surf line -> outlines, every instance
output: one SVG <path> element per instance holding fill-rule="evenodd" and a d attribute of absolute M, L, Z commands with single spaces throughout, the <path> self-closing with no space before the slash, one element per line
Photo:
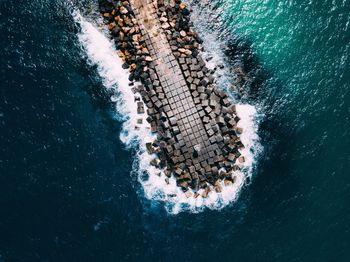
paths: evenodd
<path fill-rule="evenodd" d="M 111 2 L 103 0 L 99 2 L 101 12 L 114 39 L 119 56 L 123 62 L 122 68 L 129 70 L 129 80 L 132 84 L 131 90 L 141 95 L 142 101 L 137 101 L 137 114 L 147 114 L 146 120 L 150 123 L 151 131 L 156 134 L 156 139 L 152 142 L 147 143 L 146 147 L 149 154 L 154 156 L 150 163 L 154 167 L 159 168 L 166 182 L 171 177 L 176 178 L 176 183 L 188 198 L 207 197 L 213 189 L 219 194 L 224 186 L 230 186 L 237 181 L 237 173 L 244 166 L 245 158 L 241 153 L 244 146 L 240 138 L 243 131 L 239 126 L 240 119 L 237 115 L 236 107 L 224 91 L 216 86 L 213 71 L 208 69 L 200 54 L 201 50 L 202 39 L 191 29 L 190 11 L 186 4 L 178 1 L 167 3 L 160 1 L 149 2 L 136 0 Z"/>
<path fill-rule="evenodd" d="M 191 27 L 190 10 L 185 4 L 178 1 L 166 4 L 161 1 L 150 3 L 146 3 L 138 1 L 116 1 L 112 3 L 103 0 L 99 2 L 105 25 L 110 31 L 123 64 L 123 68 L 129 70 L 130 90 L 141 98 L 137 103 L 137 113 L 150 124 L 151 131 L 155 137 L 154 141 L 146 143 L 149 161 L 153 169 L 159 170 L 159 178 L 163 180 L 163 184 L 169 185 L 174 181 L 182 196 L 176 196 L 169 194 L 161 200 L 170 200 L 176 198 L 186 203 L 205 201 L 219 195 L 223 197 L 225 192 L 230 192 L 232 201 L 244 182 L 244 173 L 240 171 L 245 167 L 247 161 L 245 155 L 246 149 L 242 142 L 244 135 L 243 129 L 239 127 L 241 122 L 238 113 L 240 105 L 234 105 L 225 92 L 215 85 L 214 71 L 208 69 L 201 55 L 203 41 Z M 184 201 L 183 197 L 189 199 Z"/>

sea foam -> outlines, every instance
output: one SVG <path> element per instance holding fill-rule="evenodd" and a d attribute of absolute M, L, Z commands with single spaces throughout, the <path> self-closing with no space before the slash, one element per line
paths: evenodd
<path fill-rule="evenodd" d="M 239 172 L 235 172 L 236 178 L 235 182 L 230 186 L 224 186 L 222 181 L 222 192 L 217 194 L 213 188 L 207 198 L 198 197 L 194 198 L 193 196 L 188 198 L 176 184 L 175 178 L 170 178 L 168 184 L 165 180 L 165 176 L 162 171 L 150 165 L 150 161 L 155 157 L 147 153 L 145 143 L 154 141 L 155 137 L 151 132 L 149 125 L 146 120 L 147 114 L 141 115 L 137 114 L 136 104 L 134 100 L 135 96 L 139 97 L 139 95 L 133 93 L 129 85 L 128 74 L 127 70 L 122 69 L 122 62 L 118 55 L 113 42 L 107 36 L 108 33 L 99 27 L 97 21 L 90 21 L 83 17 L 78 11 L 73 11 L 73 18 L 80 28 L 78 35 L 78 39 L 84 53 L 87 57 L 88 64 L 96 67 L 105 88 L 114 90 L 116 95 L 111 98 L 116 104 L 115 110 L 117 119 L 123 122 L 122 129 L 120 136 L 121 141 L 129 148 L 134 148 L 136 151 L 136 158 L 133 165 L 133 173 L 137 174 L 139 183 L 142 185 L 142 194 L 150 201 L 155 201 L 163 203 L 166 210 L 170 213 L 176 214 L 182 211 L 199 212 L 206 208 L 215 209 L 220 209 L 235 201 L 245 183 L 246 179 L 252 175 L 254 163 L 256 158 L 256 153 L 260 147 L 257 133 L 256 110 L 254 106 L 250 105 L 237 105 L 237 114 L 242 119 L 238 122 L 238 126 L 243 128 L 243 133 L 240 137 L 245 147 L 241 152 L 244 156 L 246 161 Z M 137 120 L 143 118 L 143 124 L 137 124 Z"/>

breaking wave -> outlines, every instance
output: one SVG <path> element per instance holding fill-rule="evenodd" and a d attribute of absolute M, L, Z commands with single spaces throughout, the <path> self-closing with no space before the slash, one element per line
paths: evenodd
<path fill-rule="evenodd" d="M 246 160 L 240 171 L 236 173 L 236 181 L 230 186 L 225 186 L 222 181 L 222 193 L 216 193 L 214 189 L 210 192 L 207 198 L 202 198 L 201 195 L 196 198 L 187 196 L 176 184 L 176 180 L 172 177 L 166 182 L 165 175 L 158 169 L 150 165 L 150 161 L 155 157 L 148 154 L 146 148 L 146 143 L 154 141 L 155 137 L 150 130 L 150 126 L 146 120 L 147 114 L 138 115 L 135 100 L 140 98 L 139 94 L 134 94 L 129 84 L 128 75 L 128 71 L 122 68 L 122 62 L 118 55 L 113 42 L 107 36 L 106 32 L 100 27 L 96 21 L 90 21 L 82 16 L 78 11 L 72 11 L 75 22 L 79 25 L 80 30 L 78 34 L 78 39 L 84 53 L 87 57 L 88 64 L 96 67 L 103 84 L 105 88 L 113 90 L 115 94 L 111 99 L 116 105 L 115 111 L 117 119 L 123 122 L 122 129 L 120 136 L 121 141 L 129 148 L 133 148 L 137 151 L 133 166 L 133 173 L 137 174 L 138 180 L 142 186 L 144 196 L 151 201 L 155 201 L 162 202 L 169 213 L 176 214 L 183 211 L 187 211 L 197 213 L 207 208 L 212 209 L 220 209 L 235 201 L 248 178 L 252 176 L 254 167 L 258 154 L 262 148 L 259 142 L 259 138 L 257 134 L 258 126 L 258 113 L 254 106 L 246 104 L 237 104 L 237 114 L 241 119 L 238 123 L 239 127 L 243 128 L 243 132 L 240 136 L 242 142 L 246 147 L 240 151 Z"/>

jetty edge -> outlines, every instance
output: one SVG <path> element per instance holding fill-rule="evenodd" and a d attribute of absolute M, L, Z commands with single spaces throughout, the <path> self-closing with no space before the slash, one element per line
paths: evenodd
<path fill-rule="evenodd" d="M 197 33 L 193 31 L 190 15 L 191 11 L 183 2 L 176 0 L 167 1 L 161 0 L 150 1 L 146 0 L 99 0 L 99 7 L 104 19 L 105 24 L 114 40 L 118 55 L 123 61 L 122 67 L 129 70 L 130 87 L 134 94 L 138 94 L 141 98 L 135 97 L 138 114 L 147 114 L 147 120 L 151 127 L 151 132 L 156 133 L 156 139 L 151 143 L 146 144 L 147 152 L 155 156 L 150 164 L 162 170 L 161 174 L 165 176 L 165 182 L 173 175 L 178 185 L 188 197 L 199 197 L 198 191 L 203 188 L 201 197 L 206 198 L 212 189 L 220 193 L 222 184 L 229 186 L 235 183 L 236 173 L 243 167 L 245 160 L 240 151 L 244 146 L 239 137 L 243 130 L 237 124 L 240 120 L 236 112 L 236 107 L 224 91 L 215 85 L 214 70 L 209 70 L 201 55 L 203 41 Z"/>

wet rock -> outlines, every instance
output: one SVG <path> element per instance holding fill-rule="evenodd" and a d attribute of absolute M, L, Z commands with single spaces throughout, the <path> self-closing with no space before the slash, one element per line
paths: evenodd
<path fill-rule="evenodd" d="M 182 2 L 179 4 L 179 8 L 182 10 L 186 8 L 186 4 Z"/>
<path fill-rule="evenodd" d="M 180 31 L 180 35 L 183 37 L 185 37 L 187 35 L 185 31 L 181 30 L 183 31 Z"/>
<path fill-rule="evenodd" d="M 239 127 L 238 126 L 235 130 L 237 134 L 242 134 L 243 132 L 243 128 Z"/>
<path fill-rule="evenodd" d="M 144 114 L 145 113 L 144 104 L 142 102 L 138 102 L 137 105 L 137 113 L 140 114 Z"/>
<path fill-rule="evenodd" d="M 158 159 L 156 158 L 152 160 L 151 160 L 150 164 L 153 166 L 158 167 L 160 166 L 160 162 L 162 162 Z"/>
<path fill-rule="evenodd" d="M 122 6 L 121 6 L 119 10 L 121 14 L 127 14 L 128 13 L 128 9 L 126 7 Z"/>
<path fill-rule="evenodd" d="M 151 56 L 146 56 L 145 59 L 145 61 L 150 62 L 154 61 L 153 60 Z"/>
<path fill-rule="evenodd" d="M 166 30 L 167 29 L 171 26 L 167 23 L 164 23 L 164 25 L 163 23 L 161 27 Z"/>
<path fill-rule="evenodd" d="M 203 199 L 204 198 L 207 198 L 208 194 L 209 194 L 210 190 L 209 186 L 206 186 L 202 194 Z"/>
<path fill-rule="evenodd" d="M 152 143 L 146 143 L 146 148 L 149 154 L 153 154 L 154 153 L 154 149 L 152 145 Z"/>
<path fill-rule="evenodd" d="M 245 161 L 245 157 L 244 156 L 240 156 L 238 159 L 239 163 L 244 163 Z"/>
<path fill-rule="evenodd" d="M 162 22 L 167 22 L 168 21 L 167 17 L 163 16 L 160 18 L 161 23 Z"/>
<path fill-rule="evenodd" d="M 217 193 L 221 193 L 222 191 L 222 189 L 218 181 L 216 182 L 214 188 L 215 186 L 215 190 Z"/>
<path fill-rule="evenodd" d="M 224 184 L 225 182 L 225 186 L 231 186 L 232 185 L 232 181 L 229 179 L 225 179 Z"/>

